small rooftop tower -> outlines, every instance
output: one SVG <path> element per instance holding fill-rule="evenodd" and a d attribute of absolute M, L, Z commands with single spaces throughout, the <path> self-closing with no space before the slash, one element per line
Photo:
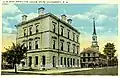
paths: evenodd
<path fill-rule="evenodd" d="M 23 15 L 22 18 L 22 22 L 28 21 L 27 20 L 27 15 Z"/>
<path fill-rule="evenodd" d="M 38 13 L 39 15 L 43 15 L 44 13 L 45 8 L 44 7 L 40 7 L 39 9 L 38 7 Z"/>

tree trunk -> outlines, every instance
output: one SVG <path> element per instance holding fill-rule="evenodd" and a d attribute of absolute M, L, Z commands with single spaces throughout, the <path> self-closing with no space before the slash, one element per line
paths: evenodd
<path fill-rule="evenodd" d="M 17 68 L 15 63 L 15 73 L 17 73 Z"/>

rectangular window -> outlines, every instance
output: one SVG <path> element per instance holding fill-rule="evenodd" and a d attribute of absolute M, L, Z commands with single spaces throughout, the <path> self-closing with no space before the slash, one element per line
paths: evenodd
<path fill-rule="evenodd" d="M 29 30 L 29 34 L 32 35 L 32 27 L 30 27 Z"/>
<path fill-rule="evenodd" d="M 75 53 L 75 44 L 73 44 L 73 53 Z"/>
<path fill-rule="evenodd" d="M 72 57 L 71 59 L 71 67 L 72 65 Z"/>
<path fill-rule="evenodd" d="M 45 67 L 46 61 L 46 57 L 44 56 L 42 56 L 42 66 Z"/>
<path fill-rule="evenodd" d="M 83 58 L 83 62 L 87 61 L 85 60 L 87 59 Z"/>
<path fill-rule="evenodd" d="M 77 36 L 77 43 L 79 40 L 79 38 L 78 40 L 79 36 Z"/>
<path fill-rule="evenodd" d="M 73 59 L 73 65 L 75 65 L 75 59 Z"/>
<path fill-rule="evenodd" d="M 35 65 L 38 65 L 38 56 L 35 56 Z"/>
<path fill-rule="evenodd" d="M 85 57 L 85 53 L 83 53 L 84 58 Z"/>
<path fill-rule="evenodd" d="M 56 30 L 56 26 L 57 25 L 53 24 L 53 31 L 55 34 Z"/>
<path fill-rule="evenodd" d="M 88 56 L 90 56 L 90 53 L 88 53 Z"/>
<path fill-rule="evenodd" d="M 53 40 L 53 49 L 55 49 L 55 40 Z"/>
<path fill-rule="evenodd" d="M 95 57 L 95 53 L 93 53 L 94 58 Z"/>
<path fill-rule="evenodd" d="M 32 45 L 30 41 L 29 43 L 29 49 L 31 50 L 32 49 Z"/>
<path fill-rule="evenodd" d="M 64 58 L 64 64 L 66 67 L 66 58 Z"/>
<path fill-rule="evenodd" d="M 75 41 L 75 33 L 73 33 L 73 41 Z"/>
<path fill-rule="evenodd" d="M 69 40 L 69 36 L 70 30 L 66 30 L 68 31 L 68 38 Z"/>
<path fill-rule="evenodd" d="M 93 58 L 93 61 L 96 61 L 96 58 Z"/>
<path fill-rule="evenodd" d="M 77 59 L 77 66 L 79 66 L 79 59 Z"/>
<path fill-rule="evenodd" d="M 61 27 L 61 36 L 63 36 L 63 27 Z"/>
<path fill-rule="evenodd" d="M 53 67 L 56 67 L 56 63 L 55 60 L 56 60 L 54 55 L 53 57 Z"/>
<path fill-rule="evenodd" d="M 63 62 L 62 64 L 63 60 L 63 57 L 61 57 L 61 65 L 63 65 Z"/>
<path fill-rule="evenodd" d="M 33 57 L 29 56 L 29 64 L 30 68 L 32 64 L 32 58 Z"/>
<path fill-rule="evenodd" d="M 67 58 L 67 64 L 69 68 L 69 58 Z"/>
<path fill-rule="evenodd" d="M 77 55 L 79 52 L 79 46 L 77 46 Z"/>
<path fill-rule="evenodd" d="M 88 58 L 88 63 L 90 60 L 90 58 Z"/>
<path fill-rule="evenodd" d="M 38 27 L 40 25 L 36 25 L 36 33 L 38 33 L 39 32 Z"/>
<path fill-rule="evenodd" d="M 63 52 L 63 42 L 61 40 L 61 49 Z"/>
<path fill-rule="evenodd" d="M 68 52 L 70 52 L 70 44 L 68 44 Z"/>
<path fill-rule="evenodd" d="M 38 41 L 35 41 L 35 49 L 38 49 Z"/>
<path fill-rule="evenodd" d="M 26 36 L 26 29 L 24 29 L 24 36 Z"/>

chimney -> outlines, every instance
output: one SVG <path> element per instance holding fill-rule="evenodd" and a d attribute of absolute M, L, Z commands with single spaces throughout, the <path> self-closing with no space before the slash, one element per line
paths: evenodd
<path fill-rule="evenodd" d="M 27 20 L 27 15 L 23 15 L 22 18 L 22 22 L 28 21 Z"/>
<path fill-rule="evenodd" d="M 66 22 L 66 19 L 67 17 L 64 13 L 62 16 L 61 14 L 61 19 Z"/>
<path fill-rule="evenodd" d="M 38 13 L 39 15 L 43 15 L 44 13 L 45 8 L 44 7 L 40 7 L 39 9 L 38 7 Z"/>
<path fill-rule="evenodd" d="M 71 24 L 72 23 L 72 19 L 67 19 L 68 23 Z"/>

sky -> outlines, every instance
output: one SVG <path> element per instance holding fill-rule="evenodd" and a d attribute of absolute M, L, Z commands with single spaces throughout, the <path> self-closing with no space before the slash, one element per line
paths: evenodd
<path fill-rule="evenodd" d="M 45 8 L 45 13 L 47 13 L 49 12 L 59 17 L 59 19 L 62 14 L 66 14 L 67 16 L 67 18 L 71 18 L 72 19 L 72 23 L 73 27 L 74 27 L 81 33 L 80 36 L 80 51 L 84 50 L 83 49 L 91 46 L 91 42 L 93 30 L 93 22 L 92 18 L 94 17 L 96 20 L 96 29 L 98 38 L 98 42 L 100 49 L 101 53 L 103 51 L 104 45 L 108 42 L 114 43 L 117 50 L 118 44 L 117 45 L 118 27 L 118 5 L 112 4 L 51 4 L 30 4 L 11 4 L 9 5 L 3 5 L 2 8 L 2 40 L 3 38 L 2 45 L 3 43 L 2 48 L 3 53 L 5 51 L 4 47 L 7 47 L 11 45 L 11 42 L 15 42 L 16 38 L 16 30 L 15 25 L 21 22 L 21 17 L 24 13 L 25 14 L 28 16 L 28 19 L 32 19 L 33 17 L 37 17 L 38 15 L 37 11 L 40 6 L 41 8 L 41 6 Z"/>

